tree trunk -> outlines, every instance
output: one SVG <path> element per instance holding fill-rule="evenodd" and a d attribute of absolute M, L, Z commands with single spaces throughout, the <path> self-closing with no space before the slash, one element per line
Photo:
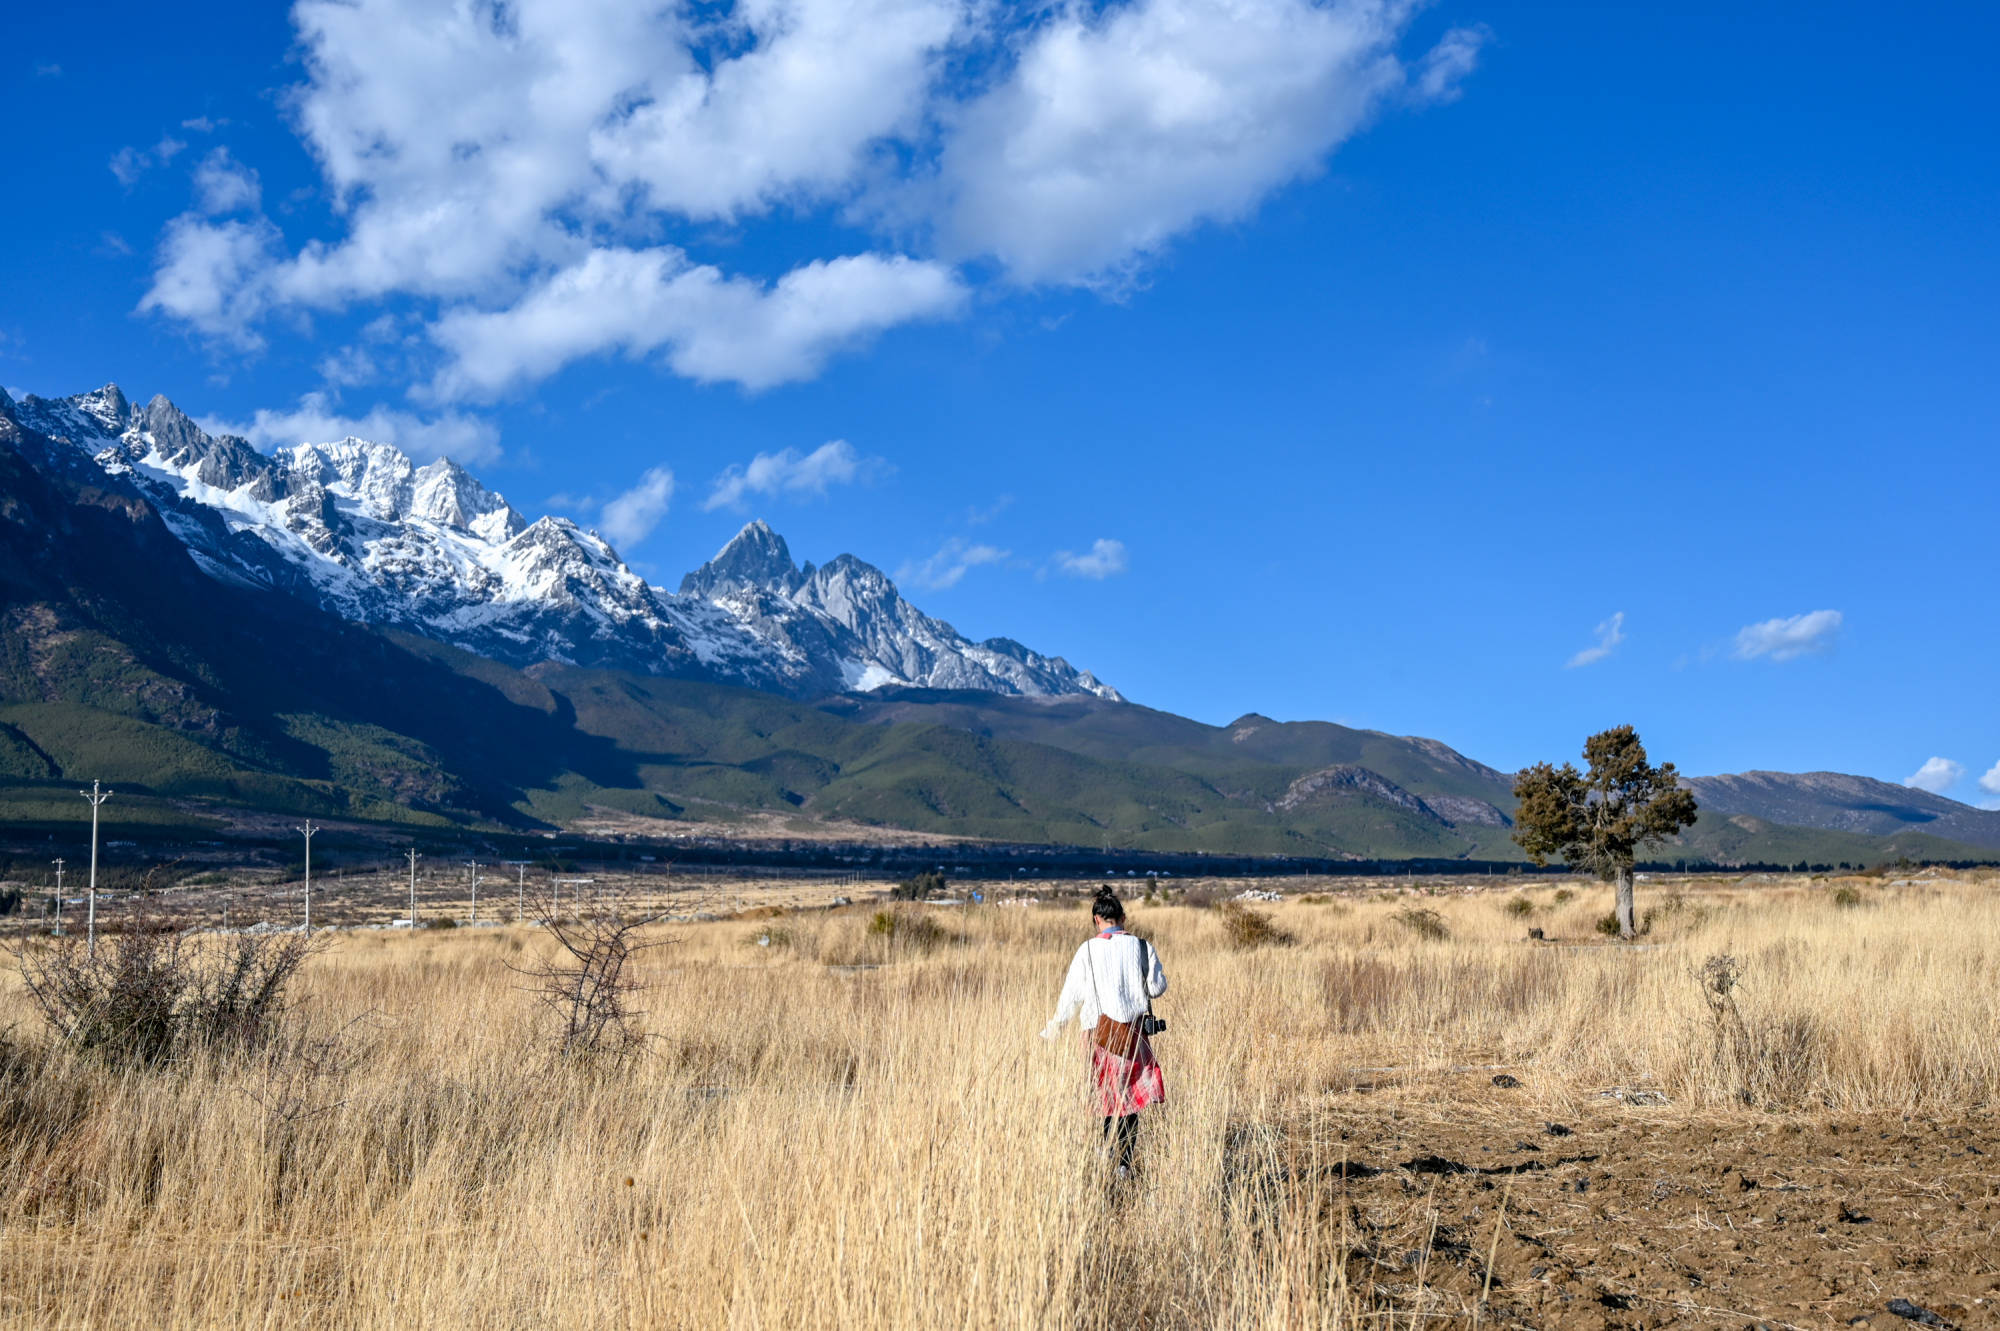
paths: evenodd
<path fill-rule="evenodd" d="M 1636 936 L 1636 930 L 1633 869 L 1628 865 L 1618 867 L 1616 878 L 1616 915 L 1621 939 L 1630 940 Z"/>

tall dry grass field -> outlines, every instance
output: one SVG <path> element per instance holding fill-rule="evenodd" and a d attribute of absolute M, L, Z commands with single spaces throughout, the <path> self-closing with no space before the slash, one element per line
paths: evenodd
<path fill-rule="evenodd" d="M 1286 940 L 1238 951 L 1221 911 L 1136 904 L 1132 926 L 1157 943 L 1170 978 L 1162 1051 L 1171 1102 L 1144 1122 L 1141 1178 L 1121 1192 L 1108 1185 L 1082 1094 L 1078 1041 L 1040 1042 L 1069 953 L 1088 931 L 1083 908 L 903 908 L 893 935 L 871 929 L 874 907 L 664 929 L 642 960 L 647 1051 L 621 1067 L 552 1060 L 517 966 L 547 944 L 531 929 L 345 935 L 304 972 L 313 1026 L 338 1037 L 330 1049 L 125 1070 L 51 1044 L 13 981 L 0 997 L 0 1030 L 13 1022 L 0 1095 L 0 1325 L 27 1327 L 1046 1327 L 1403 1325 L 1374 1292 L 1351 1283 L 1341 1212 L 1326 1204 L 1332 1165 L 1367 1142 L 1340 1138 L 1356 1079 L 1377 1081 L 1370 1113 L 1435 1096 L 1427 1070 L 1499 1065 L 1552 1117 L 1613 1087 L 1662 1091 L 1672 1114 L 1722 1117 L 1976 1110 L 2000 1092 L 2000 895 L 1989 882 L 1941 881 L 1915 886 L 1721 891 L 1645 895 L 1656 915 L 1641 946 L 1606 945 L 1592 930 L 1609 897 L 1589 887 L 1562 904 L 1550 888 L 1436 899 L 1343 897 L 1267 908 Z M 1741 1103 L 1746 1068 L 1722 1055 L 1695 971 L 1718 952 L 1736 957 L 1755 1099 Z M 1525 942 L 1529 925 L 1561 943 Z"/>

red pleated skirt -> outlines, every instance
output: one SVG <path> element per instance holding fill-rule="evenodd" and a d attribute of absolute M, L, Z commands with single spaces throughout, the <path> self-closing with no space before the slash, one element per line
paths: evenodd
<path fill-rule="evenodd" d="M 1165 1099 L 1163 1072 L 1146 1037 L 1139 1035 L 1131 1057 L 1121 1057 L 1086 1039 L 1086 1048 L 1090 1057 L 1089 1083 L 1092 1097 L 1099 1113 L 1105 1116 L 1122 1116 L 1136 1113 Z"/>

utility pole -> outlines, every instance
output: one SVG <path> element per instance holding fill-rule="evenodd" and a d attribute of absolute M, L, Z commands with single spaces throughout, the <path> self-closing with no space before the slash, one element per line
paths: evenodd
<path fill-rule="evenodd" d="M 55 888 L 55 925 L 60 929 L 63 898 L 63 881 L 65 860 L 59 856 L 54 861 L 56 883 Z"/>
<path fill-rule="evenodd" d="M 412 847 L 406 852 L 409 864 L 410 928 L 414 931 L 417 927 L 417 919 L 416 864 L 421 855 Z"/>
<path fill-rule="evenodd" d="M 525 870 L 530 861 L 507 861 L 506 864 L 516 867 L 518 871 L 517 896 L 517 923 L 521 922 L 525 916 L 524 906 L 525 900 Z"/>
<path fill-rule="evenodd" d="M 477 890 L 479 881 L 478 874 L 478 863 L 475 859 L 467 861 L 471 871 L 471 916 L 470 923 L 477 924 Z"/>
<path fill-rule="evenodd" d="M 78 793 L 91 802 L 92 812 L 91 857 L 90 862 L 87 935 L 87 954 L 94 959 L 95 952 L 95 906 L 99 837 L 99 810 L 102 803 L 112 797 L 113 791 L 100 791 L 100 781 L 93 780 L 92 791 Z"/>
<path fill-rule="evenodd" d="M 304 825 L 295 829 L 302 833 L 305 841 L 304 884 L 304 931 L 309 934 L 311 926 L 310 908 L 311 866 L 310 853 L 311 839 L 319 829 L 308 819 Z"/>
<path fill-rule="evenodd" d="M 579 918 L 581 914 L 582 888 L 593 884 L 595 879 L 586 877 L 585 878 L 554 878 L 555 888 L 555 910 L 551 911 L 554 918 L 559 918 L 559 904 L 560 886 L 566 883 L 577 889 L 575 894 L 579 907 Z"/>

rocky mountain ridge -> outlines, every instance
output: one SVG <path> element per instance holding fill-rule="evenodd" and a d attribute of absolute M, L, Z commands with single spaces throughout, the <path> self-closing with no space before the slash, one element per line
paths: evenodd
<path fill-rule="evenodd" d="M 909 603 L 882 571 L 848 554 L 817 568 L 795 564 L 783 540 L 762 521 L 752 522 L 676 592 L 646 584 L 599 534 L 557 516 L 531 522 L 448 457 L 420 466 L 395 446 L 353 438 L 302 443 L 264 454 L 236 436 L 210 434 L 161 395 L 140 408 L 109 383 L 94 392 L 58 399 L 0 397 L 0 410 L 26 429 L 71 447 L 138 490 L 206 572 L 219 580 L 285 591 L 353 622 L 414 632 L 517 667 L 543 660 L 732 684 L 801 697 L 894 684 L 1041 696 L 1080 693 L 1117 700 L 1118 693 L 1088 673 L 1004 638 L 975 643 Z"/>

